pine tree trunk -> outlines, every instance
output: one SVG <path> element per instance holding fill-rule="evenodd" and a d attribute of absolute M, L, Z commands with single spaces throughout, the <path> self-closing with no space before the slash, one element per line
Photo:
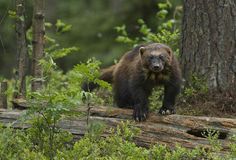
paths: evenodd
<path fill-rule="evenodd" d="M 7 94 L 6 94 L 8 87 L 8 85 L 6 81 L 4 81 L 0 83 L 0 108 L 4 108 L 7 109 L 8 108 L 7 105 Z"/>
<path fill-rule="evenodd" d="M 32 72 L 34 79 L 32 82 L 32 91 L 35 91 L 41 88 L 43 83 L 42 78 L 43 77 L 42 68 L 39 62 L 43 57 L 44 55 L 44 36 L 45 32 L 44 23 L 44 9 L 45 3 L 44 5 L 44 0 L 34 0 L 33 22 L 33 51 L 32 68 Z"/>
<path fill-rule="evenodd" d="M 196 74 L 201 76 L 202 78 L 206 78 L 207 83 L 209 88 L 215 91 L 230 93 L 231 95 L 236 93 L 236 0 L 184 0 L 184 11 L 182 31 L 182 39 L 181 64 L 183 68 L 183 75 L 187 82 L 192 74 Z"/>
<path fill-rule="evenodd" d="M 25 4 L 24 0 L 16 0 L 16 13 L 17 17 L 16 22 L 16 34 L 17 48 L 17 52 L 18 72 L 17 72 L 19 83 L 19 87 L 17 97 L 25 97 L 26 93 L 26 82 L 25 82 L 27 66 L 27 47 L 26 38 L 25 19 L 25 14 L 24 16 L 25 10 Z"/>

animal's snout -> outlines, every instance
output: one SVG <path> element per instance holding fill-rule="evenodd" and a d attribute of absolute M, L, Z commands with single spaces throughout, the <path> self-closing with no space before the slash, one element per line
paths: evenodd
<path fill-rule="evenodd" d="M 155 64 L 154 66 L 153 64 L 153 69 L 158 70 L 161 68 L 160 64 Z"/>
<path fill-rule="evenodd" d="M 152 69 L 151 70 L 155 72 L 159 72 L 163 70 L 163 65 L 159 63 L 156 63 L 152 65 Z"/>

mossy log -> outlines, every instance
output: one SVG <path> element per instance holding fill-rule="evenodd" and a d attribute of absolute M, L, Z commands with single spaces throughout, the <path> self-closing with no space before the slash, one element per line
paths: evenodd
<path fill-rule="evenodd" d="M 179 143 L 181 146 L 192 149 L 198 146 L 208 148 L 209 144 L 208 140 L 201 134 L 208 129 L 215 130 L 219 132 L 219 140 L 222 145 L 222 152 L 228 151 L 230 149 L 228 147 L 231 142 L 230 138 L 232 135 L 236 135 L 236 119 L 225 118 L 207 117 L 176 115 L 161 116 L 157 114 L 151 113 L 147 121 L 143 122 L 137 122 L 131 123 L 135 126 L 141 129 L 141 133 L 135 137 L 135 141 L 138 146 L 148 147 L 155 144 L 163 144 L 168 146 L 171 148 L 175 147 L 176 143 Z M 90 116 L 89 120 L 91 124 L 93 121 L 105 123 L 109 127 L 116 127 L 121 121 L 132 120 L 132 110 L 128 109 L 123 109 L 111 107 L 92 107 L 90 110 Z M 79 139 L 86 133 L 87 129 L 87 118 L 83 117 L 84 118 L 75 118 L 65 119 L 58 123 L 58 126 L 70 132 L 74 135 L 75 139 Z M 20 110 L 12 110 L 0 109 L 0 123 L 3 123 L 5 125 L 12 123 L 12 127 L 17 128 L 22 128 L 24 129 L 30 126 L 26 124 L 20 123 L 19 119 L 20 115 L 22 115 L 24 111 Z M 84 112 L 88 111 L 85 109 L 80 109 L 80 111 Z M 104 133 L 104 137 L 108 135 L 107 133 Z"/>

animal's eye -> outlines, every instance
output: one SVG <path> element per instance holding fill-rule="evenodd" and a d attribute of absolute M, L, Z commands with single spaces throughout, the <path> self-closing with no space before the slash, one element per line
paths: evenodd
<path fill-rule="evenodd" d="M 154 56 L 149 56 L 150 61 L 151 60 L 154 59 Z"/>
<path fill-rule="evenodd" d="M 164 60 L 165 56 L 162 54 L 158 56 L 160 57 L 159 58 L 163 60 Z"/>

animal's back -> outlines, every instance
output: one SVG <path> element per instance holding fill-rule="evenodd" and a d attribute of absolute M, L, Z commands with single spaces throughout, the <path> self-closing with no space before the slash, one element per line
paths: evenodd
<path fill-rule="evenodd" d="M 140 61 L 139 49 L 142 45 L 136 47 L 132 50 L 123 55 L 119 62 L 116 65 L 116 67 L 113 73 L 113 85 L 114 95 L 114 99 L 119 107 L 130 107 L 135 104 L 133 104 L 132 96 L 132 92 L 130 89 L 130 85 L 132 77 L 135 73 L 137 69 L 139 61 Z"/>

